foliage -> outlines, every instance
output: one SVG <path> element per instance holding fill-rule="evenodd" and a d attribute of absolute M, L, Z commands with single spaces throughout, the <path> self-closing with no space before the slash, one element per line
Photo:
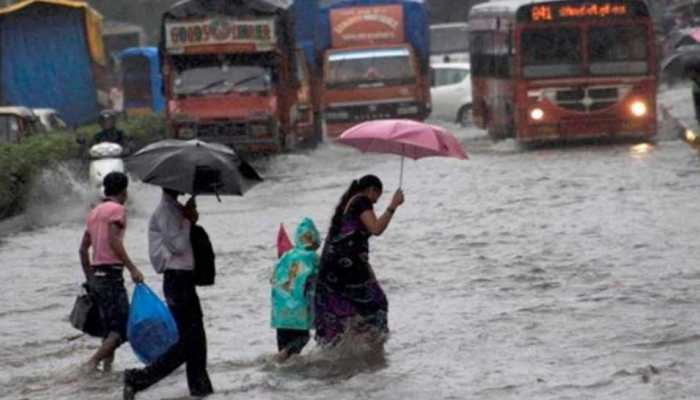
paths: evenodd
<path fill-rule="evenodd" d="M 135 149 L 142 147 L 147 144 L 166 138 L 166 127 L 165 120 L 162 116 L 154 115 L 146 115 L 134 117 L 123 117 L 118 120 L 117 124 L 117 128 L 123 131 L 127 137 L 133 140 Z M 96 133 L 100 131 L 100 127 L 96 124 L 83 126 L 77 130 L 78 137 L 82 138 L 89 142 Z"/>
<path fill-rule="evenodd" d="M 4 218 L 21 211 L 32 185 L 34 179 L 43 168 L 49 168 L 55 163 L 84 156 L 84 149 L 79 143 L 78 139 L 84 139 L 89 143 L 94 135 L 100 129 L 96 124 L 80 128 L 75 132 L 57 132 L 47 135 L 37 135 L 29 138 L 18 144 L 0 144 L 0 218 Z M 165 137 L 165 123 L 163 118 L 158 116 L 131 117 L 130 119 L 119 122 L 118 127 L 134 140 L 135 149 Z"/>
<path fill-rule="evenodd" d="M 33 177 L 40 171 L 42 167 L 48 166 L 57 161 L 77 156 L 79 147 L 73 136 L 64 132 L 43 136 L 35 136 L 19 144 L 0 144 L 0 218 L 5 217 L 21 209 L 21 203 L 26 197 L 31 186 Z"/>

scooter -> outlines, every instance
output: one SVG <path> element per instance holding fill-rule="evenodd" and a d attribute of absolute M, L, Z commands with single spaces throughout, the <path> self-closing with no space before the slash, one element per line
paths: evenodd
<path fill-rule="evenodd" d="M 121 145 L 116 143 L 104 142 L 93 145 L 89 151 L 90 160 L 89 167 L 89 184 L 91 189 L 95 191 L 99 198 L 104 198 L 104 193 L 103 180 L 105 176 L 111 172 L 125 172 L 125 165 L 123 160 L 124 150 Z"/>

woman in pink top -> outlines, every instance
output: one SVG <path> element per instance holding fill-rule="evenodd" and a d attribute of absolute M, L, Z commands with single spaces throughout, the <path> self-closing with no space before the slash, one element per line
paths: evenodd
<path fill-rule="evenodd" d="M 124 173 L 112 172 L 105 177 L 103 182 L 106 197 L 104 201 L 92 210 L 87 219 L 87 225 L 80 248 L 80 256 L 82 267 L 92 295 L 99 309 L 104 331 L 103 343 L 87 363 L 88 369 L 96 369 L 100 362 L 104 362 L 103 366 L 104 370 L 110 370 L 115 351 L 126 339 L 126 331 L 129 309 L 128 298 L 123 278 L 124 266 L 128 269 L 134 282 L 143 282 L 143 275 L 130 259 L 123 245 L 124 234 L 126 227 L 126 211 L 124 205 L 127 199 L 128 178 Z M 92 247 L 92 261 L 89 251 Z"/>

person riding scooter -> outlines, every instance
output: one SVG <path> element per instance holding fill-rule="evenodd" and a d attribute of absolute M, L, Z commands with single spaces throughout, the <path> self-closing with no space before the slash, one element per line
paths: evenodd
<path fill-rule="evenodd" d="M 88 153 L 90 161 L 89 168 L 89 182 L 91 187 L 95 188 L 98 192 L 98 196 L 102 195 L 103 188 L 102 181 L 105 176 L 113 171 L 125 173 L 125 168 L 123 158 L 129 151 L 130 143 L 126 140 L 123 132 L 116 128 L 116 115 L 113 111 L 105 110 L 100 113 L 98 121 L 102 130 L 95 135 L 91 146 Z"/>
<path fill-rule="evenodd" d="M 113 111 L 105 110 L 99 114 L 98 122 L 102 130 L 95 135 L 93 141 L 93 145 L 106 142 L 116 143 L 125 148 L 125 137 L 124 132 L 116 128 L 116 115 Z"/>

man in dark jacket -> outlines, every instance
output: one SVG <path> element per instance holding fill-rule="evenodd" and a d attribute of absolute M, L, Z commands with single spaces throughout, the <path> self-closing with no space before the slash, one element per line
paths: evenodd
<path fill-rule="evenodd" d="M 116 117 L 114 113 L 110 111 L 102 111 L 99 116 L 98 122 L 102 130 L 94 136 L 93 144 L 108 142 L 116 143 L 123 147 L 125 144 L 125 136 L 123 132 L 116 128 Z"/>

